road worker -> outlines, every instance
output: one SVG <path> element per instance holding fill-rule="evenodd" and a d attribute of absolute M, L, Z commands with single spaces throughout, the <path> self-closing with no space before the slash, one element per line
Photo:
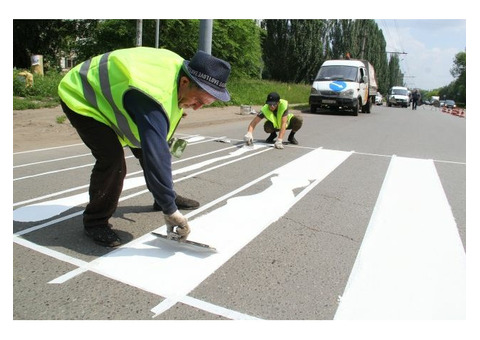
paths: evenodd
<path fill-rule="evenodd" d="M 229 63 L 199 50 L 189 62 L 170 50 L 142 47 L 137 47 L 109 52 L 95 57 L 78 65 L 66 74 L 60 83 L 58 90 L 63 110 L 83 141 L 90 149 L 96 161 L 91 174 L 89 191 L 90 199 L 83 214 L 83 224 L 86 235 L 102 246 L 115 247 L 122 243 L 109 221 L 117 207 L 126 174 L 124 147 L 128 146 L 139 160 L 143 169 L 147 187 L 154 196 L 154 209 L 163 212 L 168 231 L 178 234 L 180 240 L 185 240 L 190 232 L 188 221 L 178 209 L 194 209 L 200 206 L 198 202 L 178 195 L 174 192 L 171 167 L 171 140 L 185 108 L 196 110 L 217 100 L 228 101 L 230 97 L 226 84 L 231 69 Z"/>
<path fill-rule="evenodd" d="M 257 124 L 265 117 L 266 121 L 264 125 L 264 131 L 270 134 L 265 143 L 274 143 L 274 147 L 277 149 L 283 149 L 283 140 L 286 129 L 291 131 L 288 137 L 288 142 L 297 146 L 298 142 L 295 137 L 295 133 L 302 127 L 303 122 L 303 118 L 288 112 L 288 101 L 281 99 L 279 94 L 276 91 L 268 94 L 265 104 L 257 115 L 250 123 L 248 127 L 247 133 L 244 137 L 244 141 L 250 146 L 253 142 L 253 132 Z M 277 132 L 279 132 L 277 139 Z"/>

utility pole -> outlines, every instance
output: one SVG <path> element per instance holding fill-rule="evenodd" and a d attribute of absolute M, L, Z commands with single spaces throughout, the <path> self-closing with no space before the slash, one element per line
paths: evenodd
<path fill-rule="evenodd" d="M 200 50 L 206 52 L 206 53 L 211 54 L 212 41 L 212 34 L 213 20 L 211 19 L 201 19 L 200 22 L 200 28 L 199 45 L 198 50 Z"/>
<path fill-rule="evenodd" d="M 404 52 L 392 52 L 386 51 L 386 53 L 397 54 L 404 54 L 405 55 L 409 53 Z"/>
<path fill-rule="evenodd" d="M 138 19 L 137 21 L 136 30 L 136 45 L 137 47 L 142 46 L 143 21 L 142 19 Z"/>
<path fill-rule="evenodd" d="M 158 19 L 156 19 L 156 23 L 155 44 L 155 48 L 158 48 L 159 46 L 159 32 L 160 20 Z"/>

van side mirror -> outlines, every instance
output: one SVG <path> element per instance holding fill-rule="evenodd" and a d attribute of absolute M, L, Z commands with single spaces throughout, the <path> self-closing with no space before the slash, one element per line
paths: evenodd
<path fill-rule="evenodd" d="M 366 75 L 362 77 L 362 82 L 367 83 L 368 83 L 368 75 L 367 77 Z"/>

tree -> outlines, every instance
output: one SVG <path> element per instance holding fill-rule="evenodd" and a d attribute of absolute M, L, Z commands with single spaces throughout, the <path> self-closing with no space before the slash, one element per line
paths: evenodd
<path fill-rule="evenodd" d="M 44 65 L 45 69 L 57 65 L 57 54 L 67 45 L 70 32 L 75 29 L 75 21 L 69 20 L 33 20 L 15 19 L 13 22 L 13 67 L 22 68 L 31 68 L 31 56 L 36 54 L 43 55 Z"/>
<path fill-rule="evenodd" d="M 456 54 L 454 61 L 454 65 L 450 71 L 452 75 L 456 79 L 453 84 L 453 92 L 451 98 L 455 98 L 455 100 L 466 104 L 466 52 L 460 52 Z"/>
<path fill-rule="evenodd" d="M 266 31 L 266 35 L 263 44 L 263 55 L 266 68 L 265 77 L 285 82 L 310 82 L 312 78 L 318 70 L 323 59 L 323 47 L 322 42 L 326 28 L 324 20 L 302 20 L 280 19 L 271 19 L 263 21 L 262 26 Z"/>
<path fill-rule="evenodd" d="M 399 60 L 399 56 L 395 54 L 390 57 L 389 66 L 389 80 L 388 78 L 389 83 L 388 88 L 392 87 L 393 86 L 403 86 L 404 84 L 404 76 L 400 69 Z"/>
<path fill-rule="evenodd" d="M 263 67 L 261 46 L 260 41 L 260 29 L 253 20 L 248 19 L 244 20 L 232 20 L 221 19 L 213 21 L 212 46 L 212 54 L 229 62 L 232 67 L 232 77 L 261 78 L 261 72 Z"/>

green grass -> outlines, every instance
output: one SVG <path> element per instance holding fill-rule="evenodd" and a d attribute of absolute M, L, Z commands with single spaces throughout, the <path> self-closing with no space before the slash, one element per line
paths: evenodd
<path fill-rule="evenodd" d="M 231 101 L 226 104 L 229 105 L 260 105 L 264 104 L 268 93 L 273 92 L 279 93 L 280 97 L 287 100 L 290 104 L 294 104 L 308 103 L 308 100 L 311 86 L 303 84 L 293 84 L 262 80 L 240 79 L 242 80 L 233 80 L 226 85 L 231 95 Z"/>
<path fill-rule="evenodd" d="M 310 85 L 302 84 L 290 84 L 264 80 L 246 79 L 232 79 L 228 82 L 227 87 L 231 95 L 231 100 L 225 103 L 216 101 L 209 107 L 250 105 L 263 105 L 269 92 L 278 92 L 281 98 L 286 99 L 291 104 L 307 104 L 310 91 Z M 58 84 L 62 77 L 62 74 L 55 72 L 47 72 L 44 77 L 34 75 L 34 83 L 33 87 L 26 87 L 24 79 L 17 74 L 21 71 L 14 70 L 13 77 L 13 109 L 18 110 L 33 109 L 58 106 L 60 103 L 57 91 Z"/>

